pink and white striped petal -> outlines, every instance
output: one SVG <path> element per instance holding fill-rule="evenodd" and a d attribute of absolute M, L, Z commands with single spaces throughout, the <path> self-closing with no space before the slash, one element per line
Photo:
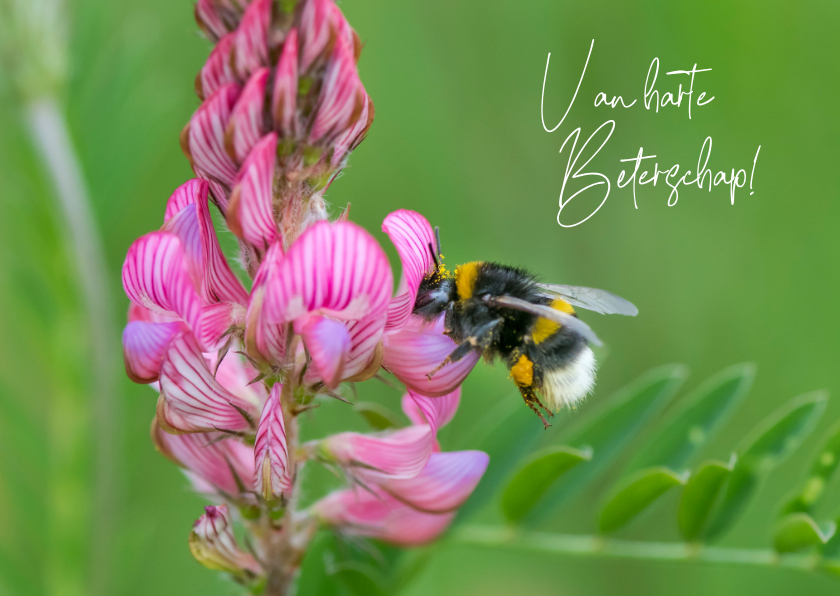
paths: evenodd
<path fill-rule="evenodd" d="M 233 196 L 228 211 L 227 219 L 230 229 L 238 236 L 262 252 L 266 251 L 268 246 L 280 239 L 280 235 L 273 212 L 273 187 L 276 158 L 277 134 L 272 132 L 261 139 L 253 148 L 240 170 L 238 186 L 234 189 Z"/>
<path fill-rule="evenodd" d="M 219 88 L 199 107 L 192 117 L 186 132 L 186 145 L 187 153 L 199 175 L 222 185 L 230 189 L 236 177 L 237 167 L 225 149 L 225 132 L 234 106 L 240 94 L 240 87 L 233 82 Z"/>
<path fill-rule="evenodd" d="M 343 372 L 351 347 L 351 338 L 345 323 L 332 319 L 316 315 L 299 319 L 295 325 L 295 332 L 301 336 L 319 376 L 330 389 L 335 388 L 340 382 L 343 377 Z"/>
<path fill-rule="evenodd" d="M 264 121 L 264 115 L 266 87 L 270 72 L 269 68 L 259 68 L 254 72 L 245 85 L 233 109 L 226 131 L 226 150 L 236 163 L 242 163 L 250 153 L 256 143 L 266 132 L 266 125 Z"/>
<path fill-rule="evenodd" d="M 271 111 L 275 126 L 283 137 L 291 137 L 295 136 L 296 110 L 296 104 L 298 89 L 298 37 L 296 28 L 292 28 L 286 36 L 275 73 L 274 86 L 272 96 Z"/>
<path fill-rule="evenodd" d="M 235 32 L 235 46 L 234 55 L 236 72 L 242 79 L 246 79 L 259 68 L 268 64 L 269 53 L 268 48 L 268 37 L 271 20 L 272 0 L 252 0 L 246 9 Z"/>
<path fill-rule="evenodd" d="M 336 37 L 343 40 L 347 47 L 352 49 L 355 61 L 358 61 L 362 49 L 362 45 L 355 30 L 352 28 L 340 9 L 334 2 L 330 2 L 330 22 L 333 30 Z"/>
<path fill-rule="evenodd" d="M 255 446 L 255 474 L 254 487 L 267 502 L 279 498 L 291 490 L 293 482 L 288 466 L 288 453 L 283 413 L 280 398 L 283 385 L 275 384 L 267 401 L 264 406 L 257 430 Z"/>
<path fill-rule="evenodd" d="M 374 119 L 374 106 L 372 101 L 369 96 L 365 93 L 363 107 L 359 117 L 353 126 L 338 137 L 334 143 L 333 154 L 331 158 L 331 163 L 336 167 L 340 165 L 343 159 L 363 141 Z"/>
<path fill-rule="evenodd" d="M 180 322 L 162 323 L 139 321 L 127 323 L 122 336 L 124 361 L 127 374 L 130 379 L 136 383 L 144 384 L 153 383 L 159 379 L 162 362 L 171 341 L 180 332 L 185 330 L 184 324 Z"/>
<path fill-rule="evenodd" d="M 366 477 L 385 477 L 410 478 L 420 473 L 425 466 L 432 452 L 435 436 L 429 425 L 410 427 L 378 435 L 363 434 L 352 432 L 341 433 L 329 437 L 320 444 L 325 454 L 341 464 L 362 468 L 365 472 Z"/>
<path fill-rule="evenodd" d="M 198 0 L 195 6 L 195 19 L 200 28 L 211 41 L 215 42 L 220 39 L 226 34 L 228 30 L 223 20 L 219 14 L 214 0 Z"/>
<path fill-rule="evenodd" d="M 394 374 L 408 389 L 420 395 L 435 397 L 446 395 L 458 388 L 481 357 L 479 351 L 472 351 L 460 360 L 446 365 L 430 379 L 426 376 L 439 365 L 457 346 L 454 341 L 443 333 L 443 315 L 434 323 L 428 324 L 416 316 L 411 316 L 404 327 L 395 333 L 383 335 L 383 367 Z"/>
<path fill-rule="evenodd" d="M 208 360 L 208 366 L 215 371 L 215 379 L 226 389 L 239 398 L 256 405 L 260 411 L 268 398 L 268 391 L 263 383 L 250 383 L 260 373 L 238 353 L 240 346 L 234 342 L 218 366 L 218 353 L 212 354 Z"/>
<path fill-rule="evenodd" d="M 234 33 L 222 36 L 211 52 L 205 64 L 202 68 L 196 80 L 196 91 L 202 100 L 209 97 L 217 90 L 224 85 L 237 82 L 237 78 L 231 65 L 231 58 L 234 42 Z"/>
<path fill-rule="evenodd" d="M 385 326 L 386 317 L 384 313 L 376 312 L 359 320 L 347 323 L 347 329 L 350 336 L 351 348 L 344 369 L 343 379 L 349 379 L 361 374 L 368 370 L 372 364 L 378 368 L 373 361 L 377 356 L 377 352 Z"/>
<path fill-rule="evenodd" d="M 396 248 L 402 264 L 402 275 L 396 295 L 389 304 L 387 331 L 401 328 L 406 324 L 413 311 L 418 289 L 425 276 L 433 271 L 435 266 L 431 251 L 437 251 L 433 229 L 426 218 L 416 212 L 407 210 L 398 210 L 388 215 L 383 222 L 382 231 L 386 233 Z"/>
<path fill-rule="evenodd" d="M 331 36 L 331 0 L 306 0 L 300 19 L 300 72 L 305 74 L 329 45 Z"/>
<path fill-rule="evenodd" d="M 484 474 L 489 462 L 489 455 L 480 451 L 459 451 L 457 452 L 433 453 L 423 471 L 415 477 L 402 479 L 386 478 L 378 482 L 379 486 L 392 496 L 415 509 L 429 513 L 444 513 L 453 511 L 460 507 L 472 493 Z"/>
<path fill-rule="evenodd" d="M 346 533 L 378 539 L 400 546 L 414 546 L 431 542 L 446 530 L 454 518 L 454 513 L 432 514 L 419 511 L 406 505 L 383 491 L 369 491 L 361 489 L 351 489 L 332 493 L 314 504 L 311 511 L 323 522 L 340 529 Z"/>
<path fill-rule="evenodd" d="M 307 314 L 320 314 L 341 320 L 358 320 L 375 313 L 384 313 L 391 295 L 392 275 L 387 257 L 375 239 L 360 226 L 347 221 L 330 223 L 321 220 L 308 228 L 289 249 L 266 286 L 264 310 L 269 323 L 280 323 L 290 321 Z"/>
<path fill-rule="evenodd" d="M 286 323 L 280 323 L 270 322 L 265 312 L 265 299 L 268 286 L 279 283 L 277 279 L 279 267 L 284 257 L 281 241 L 276 241 L 269 248 L 255 276 L 246 317 L 245 342 L 249 354 L 253 357 L 257 357 L 266 362 L 282 362 L 285 356 L 286 336 Z"/>
<path fill-rule="evenodd" d="M 250 431 L 259 411 L 257 405 L 234 395 L 220 384 L 214 377 L 195 339 L 189 333 L 182 333 L 173 339 L 163 360 L 160 377 L 161 397 L 158 403 L 158 422 L 166 432 L 181 433 L 207 432 L 216 430 L 234 432 L 245 432 Z"/>
<path fill-rule="evenodd" d="M 457 411 L 460 402 L 461 388 L 459 387 L 450 393 L 439 397 L 428 397 L 417 394 L 410 391 L 403 396 L 402 401 L 403 410 L 414 424 L 428 424 L 436 433 L 453 419 Z"/>
<path fill-rule="evenodd" d="M 365 103 L 366 94 L 358 76 L 353 51 L 343 39 L 339 38 L 336 43 L 324 76 L 320 93 L 320 98 L 308 137 L 309 144 L 330 142 L 348 130 L 359 118 Z"/>

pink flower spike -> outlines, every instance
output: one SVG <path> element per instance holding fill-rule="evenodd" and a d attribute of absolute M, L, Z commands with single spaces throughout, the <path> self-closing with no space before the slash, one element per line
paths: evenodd
<path fill-rule="evenodd" d="M 282 137 L 292 137 L 295 133 L 295 122 L 296 102 L 298 90 L 298 37 L 296 28 L 292 28 L 286 36 L 275 73 L 274 86 L 272 96 L 271 111 L 275 125 L 279 130 Z"/>
<path fill-rule="evenodd" d="M 432 541 L 445 531 L 454 518 L 455 513 L 439 514 L 432 514 L 419 511 L 404 504 L 387 494 L 379 491 L 371 492 L 364 490 L 342 490 L 329 495 L 312 505 L 312 512 L 325 523 L 340 528 L 346 533 L 374 538 L 400 546 L 416 546 Z"/>
<path fill-rule="evenodd" d="M 288 467 L 288 453 L 286 441 L 283 412 L 280 400 L 282 385 L 275 384 L 267 401 L 264 406 L 257 430 L 255 446 L 255 490 L 261 494 L 266 501 L 277 499 L 291 490 L 293 481 Z"/>
<path fill-rule="evenodd" d="M 402 400 L 403 410 L 414 424 L 429 424 L 435 433 L 448 424 L 456 414 L 460 402 L 461 388 L 459 387 L 450 393 L 439 397 L 428 397 L 417 394 L 410 391 L 404 395 Z M 418 411 L 423 419 L 416 420 Z M 411 405 L 416 406 L 416 410 L 411 409 Z"/>
<path fill-rule="evenodd" d="M 331 36 L 331 26 L 330 21 L 331 13 L 331 0 L 306 0 L 300 19 L 301 54 L 300 65 L 300 71 L 305 74 L 310 67 L 319 57 L 329 44 Z"/>
<path fill-rule="evenodd" d="M 242 79 L 246 79 L 259 68 L 268 64 L 268 35 L 271 22 L 272 0 L 252 0 L 246 9 L 235 33 L 235 66 L 237 73 Z"/>
<path fill-rule="evenodd" d="M 128 322 L 123 332 L 122 338 L 124 359 L 126 371 L 130 379 L 136 383 L 145 384 L 156 382 L 159 378 L 161 365 L 169 345 L 174 336 L 185 329 L 184 325 L 180 322 L 168 323 L 159 323 L 140 321 Z"/>
<path fill-rule="evenodd" d="M 434 270 L 435 264 L 431 253 L 437 249 L 433 230 L 427 219 L 415 211 L 399 210 L 388 215 L 383 222 L 382 231 L 386 233 L 396 248 L 402 264 L 402 275 L 396 295 L 389 304 L 387 331 L 401 328 L 406 324 L 413 311 L 418 289 L 425 276 Z"/>
<path fill-rule="evenodd" d="M 238 163 L 242 163 L 251 151 L 254 146 L 266 131 L 264 119 L 265 95 L 266 86 L 270 72 L 269 68 L 260 68 L 255 71 L 245 85 L 232 111 L 230 120 L 227 126 L 225 140 L 227 153 Z"/>
<path fill-rule="evenodd" d="M 357 466 L 363 469 L 366 477 L 381 477 L 410 478 L 420 473 L 425 466 L 431 454 L 435 438 L 430 426 L 412 426 L 378 436 L 349 432 L 333 435 L 322 441 L 321 447 L 325 455 L 344 465 Z"/>
<path fill-rule="evenodd" d="M 330 223 L 321 220 L 308 228 L 289 249 L 277 268 L 276 273 L 266 285 L 265 308 L 268 322 L 275 323 L 287 322 L 308 314 L 320 314 L 341 320 L 358 320 L 374 313 L 384 313 L 390 298 L 393 280 L 389 262 L 384 252 L 375 239 L 360 226 L 347 221 Z"/>
<path fill-rule="evenodd" d="M 366 96 L 358 75 L 352 50 L 340 37 L 337 41 L 325 73 L 322 85 L 319 104 L 309 134 L 308 141 L 311 145 L 320 142 L 329 142 L 351 128 L 359 118 L 363 109 Z"/>
<path fill-rule="evenodd" d="M 207 98 L 224 85 L 237 82 L 237 78 L 231 66 L 231 55 L 233 48 L 234 33 L 223 35 L 211 52 L 205 64 L 202 68 L 196 80 L 196 92 L 202 100 Z"/>
<path fill-rule="evenodd" d="M 303 325 L 296 325 L 296 333 L 300 334 L 311 357 L 314 366 L 328 388 L 334 389 L 341 381 L 344 368 L 351 346 L 351 337 L 345 325 L 341 322 L 324 317 L 314 316 L 308 318 Z"/>
<path fill-rule="evenodd" d="M 243 432 L 251 431 L 258 412 L 258 405 L 234 395 L 220 384 L 214 377 L 197 343 L 189 333 L 183 333 L 172 340 L 162 365 L 160 378 L 161 394 L 158 404 L 158 420 L 164 431 L 175 433 L 185 433 L 214 431 Z"/>
<path fill-rule="evenodd" d="M 413 478 L 401 479 L 386 478 L 378 483 L 381 488 L 399 500 L 416 509 L 429 513 L 444 513 L 453 511 L 460 507 L 472 493 L 484 474 L 489 462 L 489 455 L 480 451 L 460 451 L 458 452 L 433 453 L 423 471 Z"/>
<path fill-rule="evenodd" d="M 229 226 L 235 234 L 253 246 L 261 253 L 267 250 L 270 245 L 281 238 L 273 213 L 273 187 L 276 158 L 277 134 L 272 132 L 261 139 L 253 148 L 240 170 L 238 186 L 234 190 L 227 216 Z"/>
<path fill-rule="evenodd" d="M 261 573 L 261 568 L 253 556 L 240 550 L 232 530 L 232 526 L 228 510 L 226 505 L 205 507 L 205 513 L 194 524 L 189 540 L 189 547 L 194 557 L 202 564 L 210 569 L 229 572 L 238 577 L 252 577 Z"/>
<path fill-rule="evenodd" d="M 205 485 L 206 490 L 202 491 L 208 494 L 220 494 L 230 498 L 242 498 L 240 487 L 246 486 L 249 480 L 254 477 L 254 465 L 253 450 L 235 439 L 226 437 L 221 433 L 209 433 L 173 435 L 161 430 L 156 419 L 152 423 L 151 434 L 154 445 L 163 455 L 182 468 L 195 482 Z"/>
<path fill-rule="evenodd" d="M 384 348 L 383 366 L 392 373 L 409 389 L 417 394 L 432 397 L 439 397 L 452 392 L 462 383 L 480 358 L 478 351 L 472 351 L 460 360 L 446 365 L 430 379 L 426 376 L 439 365 L 457 346 L 454 341 L 443 333 L 443 315 L 435 322 L 429 325 L 417 316 L 410 317 L 406 326 L 394 333 L 383 335 Z"/>
<path fill-rule="evenodd" d="M 231 187 L 236 177 L 237 167 L 225 149 L 225 133 L 233 108 L 240 93 L 239 85 L 231 83 L 221 87 L 202 104 L 192 117 L 186 130 L 185 151 L 200 175 L 218 183 L 227 188 Z"/>

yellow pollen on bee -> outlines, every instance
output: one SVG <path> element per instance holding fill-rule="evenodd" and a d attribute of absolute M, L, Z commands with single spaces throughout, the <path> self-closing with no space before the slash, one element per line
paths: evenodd
<path fill-rule="evenodd" d="M 455 273 L 456 288 L 460 299 L 465 300 L 472 298 L 474 287 L 478 273 L 478 267 L 483 263 L 479 262 L 470 262 L 457 267 Z"/>
<path fill-rule="evenodd" d="M 517 362 L 511 369 L 511 376 L 517 385 L 525 387 L 532 385 L 533 381 L 533 362 L 524 355 L 522 355 Z"/>
<path fill-rule="evenodd" d="M 534 325 L 531 335 L 532 339 L 535 344 L 541 343 L 550 337 L 560 329 L 561 325 L 551 320 L 541 317 L 539 317 Z M 575 314 L 574 308 L 568 303 L 560 299 L 555 299 L 549 306 L 553 309 L 570 314 Z"/>

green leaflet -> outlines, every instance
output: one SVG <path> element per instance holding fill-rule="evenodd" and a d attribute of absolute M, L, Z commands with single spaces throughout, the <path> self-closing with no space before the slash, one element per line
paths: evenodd
<path fill-rule="evenodd" d="M 775 550 L 780 553 L 789 553 L 812 547 L 825 545 L 832 537 L 836 530 L 836 524 L 832 521 L 827 522 L 821 527 L 806 513 L 797 512 L 788 515 L 780 521 L 774 534 L 773 541 Z"/>
<path fill-rule="evenodd" d="M 558 478 L 571 469 L 582 462 L 591 460 L 592 454 L 591 450 L 579 450 L 565 446 L 544 448 L 530 456 L 517 470 L 507 485 L 502 495 L 501 505 L 504 516 L 511 522 L 517 522 L 526 516 L 549 488 Z"/>
<path fill-rule="evenodd" d="M 395 414 L 383 406 L 370 402 L 359 402 L 354 405 L 353 409 L 360 414 L 371 427 L 376 430 L 385 430 L 401 426 L 401 423 Z"/>
<path fill-rule="evenodd" d="M 599 522 L 599 531 L 603 533 L 612 532 L 619 529 L 628 523 L 658 498 L 672 487 L 685 484 L 686 479 L 685 475 L 680 475 L 667 468 L 659 466 L 638 472 L 619 484 L 602 510 Z"/>
<path fill-rule="evenodd" d="M 684 399 L 684 405 L 664 420 L 660 426 L 661 430 L 642 447 L 628 466 L 629 470 L 633 471 L 659 465 L 678 471 L 688 464 L 692 458 L 717 432 L 730 417 L 751 387 L 756 372 L 753 364 L 739 364 L 721 371 L 703 383 Z"/>
<path fill-rule="evenodd" d="M 816 392 L 795 399 L 779 409 L 762 422 L 743 442 L 744 447 L 738 449 L 739 459 L 730 476 L 723 501 L 710 526 L 706 536 L 710 538 L 718 537 L 734 523 L 753 494 L 760 480 L 797 448 L 812 431 L 825 409 L 828 396 L 823 392 Z"/>
<path fill-rule="evenodd" d="M 828 430 L 822 444 L 817 451 L 812 463 L 808 477 L 796 494 L 789 500 L 783 508 L 781 514 L 798 512 L 811 513 L 823 496 L 826 485 L 840 462 L 840 420 Z"/>
<path fill-rule="evenodd" d="M 678 524 L 681 535 L 687 540 L 693 540 L 699 535 L 710 514 L 723 485 L 728 478 L 735 464 L 734 456 L 729 464 L 714 460 L 703 462 L 692 475 L 683 490 L 678 510 Z"/>

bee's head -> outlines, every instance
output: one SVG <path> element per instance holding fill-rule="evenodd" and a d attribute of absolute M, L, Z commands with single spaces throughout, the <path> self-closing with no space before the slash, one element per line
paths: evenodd
<path fill-rule="evenodd" d="M 413 312 L 428 320 L 434 319 L 438 315 L 446 310 L 456 298 L 456 286 L 452 277 L 442 275 L 436 270 L 423 280 L 418 290 Z"/>

